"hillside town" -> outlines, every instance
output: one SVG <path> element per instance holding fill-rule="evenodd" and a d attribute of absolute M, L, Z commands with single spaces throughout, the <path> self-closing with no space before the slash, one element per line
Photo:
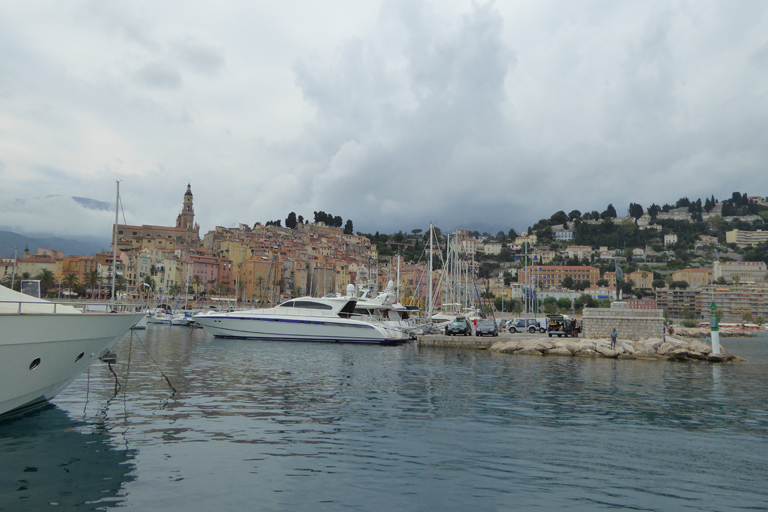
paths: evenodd
<path fill-rule="evenodd" d="M 607 307 L 619 298 L 635 309 L 661 309 L 669 319 L 707 319 L 712 302 L 716 303 L 722 321 L 763 323 L 768 316 L 768 269 L 762 255 L 768 242 L 768 231 L 761 230 L 768 208 L 765 198 L 735 193 L 731 200 L 679 201 L 677 205 L 643 207 L 630 203 L 629 216 L 619 217 L 611 204 L 604 213 L 558 212 L 519 235 L 512 230 L 495 235 L 464 229 L 447 234 L 427 229 L 391 235 L 353 233 L 350 219 L 342 229 L 342 220 L 316 211 L 313 223 L 292 212 L 284 225 L 279 221 L 216 228 L 200 236 L 200 227 L 195 221 L 193 194 L 188 184 L 175 225 L 116 225 L 116 263 L 111 250 L 91 255 L 68 256 L 52 248 L 38 248 L 34 255 L 27 249 L 17 258 L 5 257 L 0 264 L 3 285 L 17 287 L 22 279 L 38 279 L 45 294 L 57 297 L 107 298 L 110 292 L 109 282 L 115 265 L 117 298 L 131 300 L 189 295 L 191 300 L 230 301 L 254 304 L 272 304 L 303 295 L 322 296 L 333 292 L 343 293 L 350 282 L 382 290 L 393 280 L 402 303 L 425 309 L 431 274 L 435 308 L 456 300 L 445 287 L 448 252 L 454 251 L 452 266 L 467 291 L 461 299 L 497 312 L 517 314 L 535 307 L 549 313 L 580 311 L 584 307 Z M 433 272 L 429 271 L 431 233 Z"/>

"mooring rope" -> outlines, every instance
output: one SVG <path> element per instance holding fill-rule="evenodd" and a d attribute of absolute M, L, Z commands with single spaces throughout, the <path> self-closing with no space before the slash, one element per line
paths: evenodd
<path fill-rule="evenodd" d="M 149 356 L 152 361 L 158 369 L 165 380 L 174 393 L 178 392 L 172 384 L 168 377 L 167 377 L 158 363 L 157 363 L 152 355 L 144 344 L 143 340 L 140 337 L 135 331 L 132 331 L 132 335 L 135 333 L 138 340 Z"/>

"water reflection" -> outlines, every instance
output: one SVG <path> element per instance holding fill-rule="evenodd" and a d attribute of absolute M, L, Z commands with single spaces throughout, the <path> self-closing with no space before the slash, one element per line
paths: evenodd
<path fill-rule="evenodd" d="M 122 500 L 123 485 L 133 480 L 133 468 L 134 450 L 118 449 L 113 443 L 112 437 L 106 433 L 102 423 L 73 421 L 62 409 L 49 404 L 29 411 L 4 418 L 0 424 L 0 510 L 49 510 L 55 505 L 63 509 L 98 510 L 119 505 Z"/>
<path fill-rule="evenodd" d="M 202 331 L 151 325 L 141 343 L 128 337 L 118 344 L 120 395 L 111 399 L 113 378 L 104 367 L 94 367 L 90 383 L 84 375 L 55 400 L 61 406 L 76 410 L 116 438 L 119 432 L 136 452 L 141 479 L 126 484 L 127 508 L 175 510 L 251 509 L 256 502 L 262 510 L 425 510 L 505 510 L 513 507 L 580 510 L 606 508 L 722 510 L 737 502 L 742 507 L 768 505 L 763 483 L 768 476 L 766 360 L 756 359 L 742 365 L 721 365 L 506 355 L 472 351 L 302 343 L 256 342 L 210 338 Z M 172 392 L 154 362 L 158 362 L 179 393 Z M 747 478 L 739 474 L 746 464 L 750 468 Z M 87 391 L 91 402 L 82 406 Z"/>

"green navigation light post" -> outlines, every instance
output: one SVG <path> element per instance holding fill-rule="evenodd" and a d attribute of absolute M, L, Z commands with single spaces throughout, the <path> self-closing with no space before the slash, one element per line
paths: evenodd
<path fill-rule="evenodd" d="M 711 312 L 710 323 L 712 339 L 711 341 L 712 345 L 712 353 L 715 355 L 720 355 L 721 353 L 719 335 L 719 326 L 717 314 L 717 308 L 715 302 L 713 301 L 710 307 Z"/>

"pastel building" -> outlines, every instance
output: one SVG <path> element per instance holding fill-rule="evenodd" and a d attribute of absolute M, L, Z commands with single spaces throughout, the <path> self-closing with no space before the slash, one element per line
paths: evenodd
<path fill-rule="evenodd" d="M 575 281 L 583 281 L 587 280 L 594 286 L 599 279 L 599 269 L 591 266 L 527 266 L 523 268 L 518 276 L 518 280 L 522 282 L 534 282 L 541 287 L 560 287 L 562 282 L 566 277 L 570 277 Z"/>
<path fill-rule="evenodd" d="M 726 243 L 734 243 L 739 247 L 743 247 L 754 246 L 768 241 L 768 231 L 756 230 L 758 231 L 745 231 L 736 229 L 731 231 L 726 232 Z"/>
<path fill-rule="evenodd" d="M 672 276 L 673 281 L 684 281 L 688 283 L 690 287 L 699 288 L 710 285 L 712 283 L 714 274 L 712 270 L 699 268 L 693 269 L 684 269 L 674 272 Z"/>
<path fill-rule="evenodd" d="M 728 281 L 737 281 L 741 283 L 761 283 L 766 282 L 766 276 L 768 269 L 765 263 L 760 261 L 755 262 L 747 261 L 727 261 L 725 262 L 715 261 L 713 267 L 715 281 L 721 277 Z"/>

